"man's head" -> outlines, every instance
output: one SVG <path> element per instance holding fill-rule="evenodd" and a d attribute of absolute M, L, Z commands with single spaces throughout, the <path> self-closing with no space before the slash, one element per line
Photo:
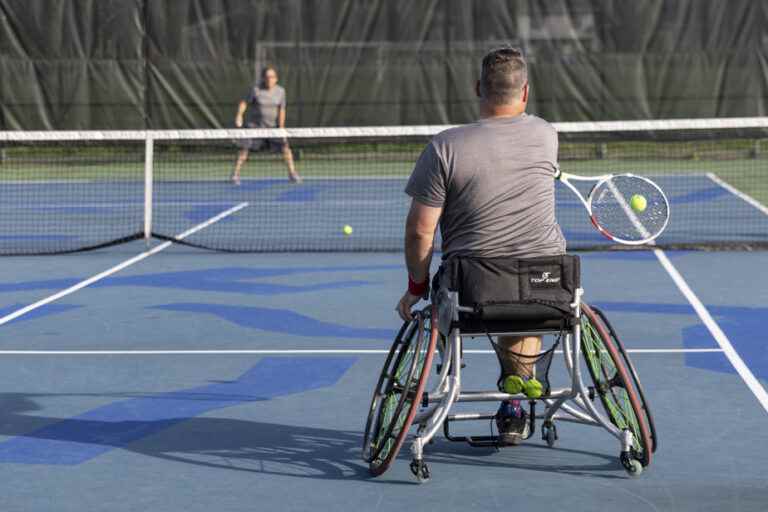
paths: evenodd
<path fill-rule="evenodd" d="M 268 89 L 272 89 L 276 85 L 278 81 L 278 76 L 275 67 L 268 65 L 263 68 L 261 76 L 263 87 Z"/>
<path fill-rule="evenodd" d="M 483 59 L 480 79 L 477 83 L 477 94 L 490 109 L 509 106 L 520 106 L 524 107 L 528 99 L 528 87 L 527 66 L 521 50 L 515 48 L 505 47 L 490 51 Z"/>

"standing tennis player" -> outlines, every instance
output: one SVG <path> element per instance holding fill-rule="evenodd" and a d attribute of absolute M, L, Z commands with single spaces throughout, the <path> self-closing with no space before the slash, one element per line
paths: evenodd
<path fill-rule="evenodd" d="M 276 69 L 270 65 L 263 69 L 260 83 L 253 86 L 246 98 L 240 101 L 234 124 L 239 128 L 243 126 L 245 113 L 248 113 L 247 128 L 285 128 L 286 112 L 286 93 L 284 88 L 278 85 L 278 77 Z M 291 182 L 300 183 L 301 178 L 295 169 L 292 153 L 286 138 L 269 138 L 267 139 L 245 139 L 241 141 L 241 146 L 231 179 L 235 185 L 239 185 L 241 169 L 248 157 L 250 150 L 269 150 L 282 153 L 283 157 L 288 169 L 288 177 Z"/>
<path fill-rule="evenodd" d="M 525 113 L 529 92 L 526 63 L 521 52 L 511 47 L 490 51 L 483 59 L 480 78 L 476 85 L 476 92 L 480 100 L 480 121 L 445 131 L 435 136 L 419 157 L 405 190 L 412 200 L 405 227 L 405 256 L 408 273 L 408 287 L 396 308 L 403 320 L 411 319 L 411 308 L 423 297 L 428 285 L 434 237 L 438 222 L 441 228 L 443 260 L 452 257 L 515 257 L 524 258 L 564 254 L 565 241 L 555 217 L 554 178 L 557 167 L 558 138 L 555 129 L 546 121 Z M 526 437 L 529 426 L 525 412 L 517 401 L 506 401 L 501 404 L 496 419 L 502 443 L 516 444 Z M 537 355 L 541 349 L 541 337 L 499 337 L 498 343 L 504 350 L 526 355 Z M 532 376 L 532 368 L 510 355 L 505 358 L 523 380 Z"/>

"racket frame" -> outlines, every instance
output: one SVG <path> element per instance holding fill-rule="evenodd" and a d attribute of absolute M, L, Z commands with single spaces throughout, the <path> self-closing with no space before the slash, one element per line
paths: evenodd
<path fill-rule="evenodd" d="M 630 240 L 617 237 L 601 226 L 592 210 L 593 193 L 602 185 L 617 177 L 624 176 L 643 180 L 659 192 L 669 213 L 670 209 L 668 198 L 661 188 L 654 182 L 648 178 L 630 173 L 597 175 L 598 176 L 581 176 L 568 173 L 558 170 L 555 178 L 567 186 L 578 198 L 587 211 L 592 224 L 603 236 L 615 242 L 626 245 L 640 245 L 649 244 L 653 245 L 653 241 L 666 229 L 670 217 L 668 213 L 662 226 L 655 234 L 649 233 L 640 222 L 628 202 L 614 192 L 617 201 L 643 237 L 641 240 Z M 571 181 L 594 181 L 595 183 L 591 188 L 586 199 Z M 612 188 L 609 183 L 608 187 Z"/>

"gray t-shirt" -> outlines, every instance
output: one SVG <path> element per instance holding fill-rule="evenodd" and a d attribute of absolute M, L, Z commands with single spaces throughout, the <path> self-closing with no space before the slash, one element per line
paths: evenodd
<path fill-rule="evenodd" d="M 275 85 L 272 89 L 261 88 L 257 85 L 252 87 L 246 99 L 248 106 L 248 126 L 255 127 L 273 128 L 278 126 L 278 114 L 280 108 L 285 108 L 286 104 L 286 96 L 285 89 L 279 85 Z"/>
<path fill-rule="evenodd" d="M 564 254 L 565 241 L 555 217 L 554 178 L 557 168 L 558 137 L 554 127 L 538 117 L 523 114 L 517 117 L 491 118 L 441 132 L 427 145 L 417 162 L 405 190 L 408 195 L 429 206 L 444 207 L 440 223 L 443 257 L 453 256 L 496 257 L 531 257 Z"/>

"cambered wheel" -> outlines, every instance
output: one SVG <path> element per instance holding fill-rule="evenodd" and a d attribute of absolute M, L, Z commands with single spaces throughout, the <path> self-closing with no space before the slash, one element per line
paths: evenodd
<path fill-rule="evenodd" d="M 386 359 L 374 392 L 366 425 L 363 446 L 363 459 L 369 463 L 369 470 L 373 476 L 377 476 L 385 472 L 396 457 L 404 442 L 421 403 L 422 396 L 429 373 L 438 336 L 436 320 L 433 323 L 434 306 L 431 311 L 416 312 L 412 321 L 404 323 L 397 335 Z"/>
<path fill-rule="evenodd" d="M 655 453 L 658 447 L 658 439 L 652 414 L 637 372 L 615 330 L 601 309 L 594 306 L 589 306 L 600 318 L 607 329 L 612 341 L 620 353 L 627 369 L 628 369 L 634 385 L 639 397 L 650 430 L 652 445 L 652 453 Z"/>
<path fill-rule="evenodd" d="M 629 473 L 628 463 L 633 470 L 637 468 L 631 461 L 639 462 L 641 467 L 649 466 L 655 448 L 654 435 L 652 435 L 652 421 L 645 402 L 640 393 L 636 373 L 630 371 L 625 363 L 629 359 L 617 338 L 612 337 L 602 318 L 587 304 L 582 304 L 581 343 L 588 370 L 594 384 L 594 388 L 611 422 L 621 431 L 628 430 L 632 433 L 633 443 L 630 454 L 622 454 L 622 463 Z"/>

